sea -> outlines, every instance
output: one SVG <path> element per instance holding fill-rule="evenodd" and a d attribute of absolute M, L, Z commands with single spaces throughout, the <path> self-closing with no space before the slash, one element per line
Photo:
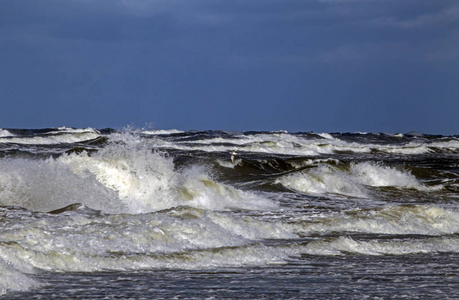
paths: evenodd
<path fill-rule="evenodd" d="M 122 129 L 105 129 L 60 127 L 39 129 L 0 129 L 0 299 L 459 299 L 459 137 L 417 133 L 357 133 L 188 131 L 126 128 Z"/>

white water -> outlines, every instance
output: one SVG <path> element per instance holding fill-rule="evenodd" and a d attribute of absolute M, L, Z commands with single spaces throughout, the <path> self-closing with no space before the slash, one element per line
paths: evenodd
<path fill-rule="evenodd" d="M 459 213 L 437 207 L 415 206 L 411 207 L 397 206 L 379 210 L 361 211 L 348 211 L 340 216 L 329 215 L 306 220 L 296 220 L 294 224 L 261 221 L 250 217 L 239 217 L 229 214 L 184 207 L 156 213 L 133 215 L 96 215 L 84 213 L 85 208 L 56 215 L 43 214 L 38 218 L 29 213 L 16 212 L 16 217 L 1 225 L 0 237 L 1 271 L 0 289 L 26 289 L 36 286 L 36 282 L 25 275 L 34 272 L 34 268 L 56 272 L 90 272 L 108 270 L 136 270 L 160 268 L 183 268 L 188 269 L 233 266 L 261 265 L 281 262 L 304 253 L 318 255 L 342 255 L 346 253 L 356 253 L 369 255 L 450 252 L 458 252 L 458 239 L 441 237 L 418 240 L 358 241 L 348 237 L 333 239 L 322 239 L 302 244 L 292 244 L 288 247 L 268 246 L 252 242 L 265 239 L 289 239 L 297 237 L 297 233 L 305 235 L 338 231 L 369 233 L 440 235 L 459 233 L 458 219 Z"/>
<path fill-rule="evenodd" d="M 46 160 L 6 159 L 0 160 L 0 198 L 3 205 L 16 205 L 38 211 L 48 211 L 60 208 L 73 203 L 82 203 L 91 208 L 111 213 L 145 213 L 183 205 L 214 210 L 237 209 L 272 209 L 277 207 L 276 203 L 257 194 L 236 189 L 230 186 L 215 181 L 208 170 L 201 166 L 193 165 L 179 170 L 175 169 L 172 159 L 153 151 L 143 140 L 129 136 L 121 136 L 110 145 L 91 155 L 85 153 L 64 155 L 56 159 L 50 158 Z"/>
<path fill-rule="evenodd" d="M 253 240 L 266 239 L 289 238 L 296 237 L 282 225 L 259 221 L 252 218 L 235 218 L 224 214 L 185 208 L 168 212 L 139 215 L 109 215 L 97 217 L 79 214 L 71 212 L 56 216 L 47 216 L 38 220 L 30 219 L 26 227 L 16 224 L 9 229 L 5 228 L 0 235 L 3 241 L 14 241 L 19 244 L 6 244 L 0 247 L 4 258 L 9 261 L 17 260 L 22 264 L 45 270 L 56 271 L 101 271 L 105 269 L 119 270 L 126 269 L 140 269 L 171 266 L 178 264 L 191 268 L 204 265 L 206 261 L 185 260 L 182 262 L 178 253 L 177 260 L 167 255 L 186 251 L 216 249 L 223 247 L 243 246 Z M 238 262 L 244 264 L 245 256 L 234 259 L 227 257 L 228 262 L 222 261 L 224 265 Z M 249 255 L 256 250 L 247 250 Z M 259 259 L 264 260 L 263 255 Z"/>
<path fill-rule="evenodd" d="M 434 196 L 455 185 L 443 180 L 444 185 L 432 186 L 417 178 L 406 169 L 373 162 L 342 163 L 339 158 L 303 159 L 292 160 L 292 166 L 306 169 L 279 177 L 276 183 L 296 192 L 294 198 L 283 202 L 284 193 L 244 190 L 240 187 L 253 188 L 251 183 L 231 185 L 232 180 L 220 181 L 215 171 L 197 162 L 178 167 L 170 156 L 156 150 L 158 145 L 210 151 L 235 150 L 231 145 L 208 145 L 209 140 L 202 142 L 173 143 L 160 136 L 179 132 L 151 131 L 138 135 L 132 132 L 110 134 L 108 144 L 91 153 L 62 154 L 58 158 L 28 159 L 10 155 L 0 158 L 0 294 L 10 291 L 30 290 L 43 284 L 33 279 L 35 271 L 65 272 L 87 272 L 145 270 L 169 268 L 200 269 L 286 264 L 295 259 L 306 265 L 313 257 L 304 258 L 301 254 L 327 256 L 355 254 L 362 255 L 401 255 L 423 253 L 459 252 L 459 212 L 451 205 L 443 207 L 435 202 L 425 205 L 397 205 L 397 199 L 391 199 L 390 204 L 380 201 L 381 207 L 357 209 L 346 206 L 355 196 L 359 202 L 372 202 L 381 190 L 409 191 Z M 435 145 L 413 144 L 398 146 L 347 143 L 327 134 L 321 134 L 322 139 L 308 140 L 283 132 L 230 139 L 239 152 L 315 154 L 342 151 L 366 153 L 376 148 L 389 152 L 432 151 L 431 147 L 446 147 L 455 151 L 455 141 L 439 142 Z M 91 129 L 60 128 L 39 136 L 45 143 L 66 143 L 71 139 L 82 141 L 100 133 Z M 245 159 L 242 155 L 234 164 L 216 154 L 214 162 L 225 167 L 225 172 L 237 172 L 244 167 Z M 83 203 L 58 214 L 48 212 L 74 203 Z M 4 141 L 14 138 L 37 142 L 38 137 L 4 136 Z M 228 138 L 212 138 L 212 143 L 228 143 Z M 451 171 L 447 179 L 453 183 L 456 179 Z M 310 208 L 312 201 L 319 202 L 322 206 Z M 299 207 L 284 205 L 296 201 Z"/>
<path fill-rule="evenodd" d="M 315 233 L 326 233 L 338 231 L 372 234 L 407 234 L 430 235 L 435 236 L 459 233 L 459 211 L 451 210 L 434 206 L 414 205 L 416 206 L 390 206 L 374 210 L 351 210 L 335 215 L 325 215 L 304 217 L 302 216 L 295 220 L 295 232 L 302 235 L 307 235 Z"/>
<path fill-rule="evenodd" d="M 171 130 L 147 130 L 141 131 L 141 133 L 149 135 L 164 135 L 175 134 L 182 133 L 184 132 L 179 130 L 173 129 L 169 129 Z"/>
<path fill-rule="evenodd" d="M 350 170 L 326 164 L 320 163 L 314 168 L 280 177 L 276 182 L 288 188 L 302 193 L 315 195 L 322 194 L 337 194 L 352 197 L 366 198 L 370 196 L 370 192 L 366 187 L 393 187 L 402 189 L 414 189 L 422 191 L 433 191 L 442 189 L 441 185 L 429 187 L 425 185 L 409 172 L 391 167 L 369 162 L 351 163 Z"/>
<path fill-rule="evenodd" d="M 162 212 L 136 215 L 95 215 L 85 212 L 85 208 L 56 215 L 43 214 L 38 218 L 29 213 L 16 212 L 16 222 L 13 217 L 0 227 L 1 280 L 0 291 L 28 289 L 39 284 L 26 275 L 34 272 L 34 268 L 56 272 L 89 272 L 109 270 L 139 270 L 161 268 L 195 269 L 200 268 L 250 266 L 285 263 L 287 259 L 303 254 L 324 255 L 342 255 L 349 253 L 372 255 L 398 255 L 418 253 L 459 252 L 459 239 L 440 235 L 459 233 L 458 212 L 432 206 L 395 206 L 379 210 L 349 211 L 340 216 L 327 215 L 301 220 L 300 215 L 294 224 L 259 220 L 249 217 L 240 217 L 230 214 L 199 209 L 182 207 Z M 267 239 L 285 239 L 298 238 L 297 234 L 308 235 L 335 231 L 348 232 L 395 234 L 417 234 L 432 235 L 433 238 L 359 241 L 349 237 L 316 240 L 302 244 L 292 243 L 288 246 L 267 246 L 255 241 Z"/>
<path fill-rule="evenodd" d="M 425 253 L 454 252 L 459 252 L 459 239 L 441 237 L 443 238 L 434 238 L 419 240 L 379 241 L 375 240 L 369 241 L 357 241 L 348 237 L 341 237 L 333 240 L 322 240 L 309 243 L 306 247 L 302 249 L 302 253 L 313 255 L 343 255 L 351 253 L 353 254 L 374 255 L 401 255 Z"/>
<path fill-rule="evenodd" d="M 0 130 L 0 143 L 11 143 L 25 145 L 49 145 L 67 143 L 76 143 L 80 142 L 89 141 L 98 138 L 101 134 L 96 130 L 91 128 L 83 129 L 76 129 L 70 128 L 62 127 L 53 131 L 46 133 L 41 136 L 16 136 L 11 134 L 5 130 Z"/>
<path fill-rule="evenodd" d="M 389 144 L 379 144 L 348 142 L 334 137 L 329 134 L 317 134 L 322 138 L 305 138 L 301 136 L 282 132 L 278 133 L 245 135 L 238 135 L 231 138 L 216 137 L 192 141 L 171 143 L 167 141 L 159 139 L 157 141 L 157 147 L 185 150 L 197 150 L 211 152 L 226 152 L 234 150 L 234 147 L 238 147 L 239 152 L 271 153 L 273 154 L 294 155 L 309 156 L 347 152 L 350 153 L 371 153 L 374 151 L 391 154 L 417 155 L 430 153 L 434 151 L 433 149 L 447 149 L 453 151 L 459 151 L 459 140 L 454 140 L 443 142 L 427 143 L 420 141 L 414 141 L 404 144 L 393 145 Z M 222 143 L 233 144 L 234 146 L 226 145 L 222 145 Z"/>
<path fill-rule="evenodd" d="M 13 134 L 8 131 L 9 130 L 1 129 L 0 127 L 0 138 L 13 136 Z"/>

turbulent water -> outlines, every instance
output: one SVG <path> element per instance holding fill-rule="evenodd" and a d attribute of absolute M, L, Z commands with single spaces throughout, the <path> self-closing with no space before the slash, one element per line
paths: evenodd
<path fill-rule="evenodd" d="M 340 133 L 236 132 L 212 131 L 78 129 L 62 127 L 38 130 L 0 129 L 0 298 L 10 299 L 107 298 L 275 298 L 354 299 L 368 298 L 453 299 L 459 295 L 459 136 L 436 136 L 417 133 L 404 134 Z"/>

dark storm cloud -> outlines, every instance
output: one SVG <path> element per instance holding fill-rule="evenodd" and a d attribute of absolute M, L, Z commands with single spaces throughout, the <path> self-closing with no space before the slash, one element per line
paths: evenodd
<path fill-rule="evenodd" d="M 373 0 L 271 1 L 204 1 L 103 1 L 3 1 L 0 16 L 1 28 L 14 29 L 17 34 L 22 30 L 29 34 L 34 31 L 38 35 L 63 39 L 83 39 L 97 41 L 112 41 L 135 40 L 147 43 L 169 38 L 192 38 L 204 45 L 232 42 L 237 55 L 261 55 L 288 61 L 288 57 L 303 56 L 303 60 L 314 59 L 330 60 L 334 54 L 337 59 L 347 58 L 352 59 L 363 58 L 370 54 L 381 55 L 375 48 L 381 48 L 388 55 L 399 47 L 400 53 L 392 53 L 397 56 L 408 54 L 410 47 L 422 47 L 422 51 L 435 51 L 425 46 L 433 40 L 442 43 L 455 42 L 457 34 L 444 28 L 451 28 L 458 24 L 459 16 L 459 5 L 452 1 L 391 1 Z"/>
<path fill-rule="evenodd" d="M 457 86 L 459 58 L 459 5 L 458 1 L 404 0 L 199 0 L 189 1 L 167 0 L 123 0 L 15 1 L 0 1 L 0 97 L 12 102 L 0 114 L 1 120 L 21 124 L 20 117 L 13 118 L 13 111 L 24 108 L 28 124 L 42 124 L 50 119 L 42 116 L 53 107 L 58 125 L 81 124 L 85 126 L 108 126 L 155 121 L 159 126 L 187 128 L 285 129 L 290 130 L 387 130 L 404 127 L 406 118 L 416 126 L 424 126 L 423 121 L 431 110 L 438 115 L 449 114 L 458 90 Z M 443 117 L 438 123 L 438 130 L 449 129 Z M 232 114 L 237 114 L 239 121 L 235 124 Z M 432 107 L 432 99 L 442 105 Z M 252 118 L 255 110 L 258 118 Z"/>
<path fill-rule="evenodd" d="M 75 39 L 99 41 L 142 40 L 147 39 L 162 38 L 173 35 L 174 31 L 173 16 L 165 12 L 152 13 L 146 16 L 141 16 L 131 13 L 117 1 L 15 1 L 6 3 L 0 14 L 0 28 L 9 29 L 16 27 L 16 33 L 30 34 L 31 30 L 38 36 L 62 39 Z"/>

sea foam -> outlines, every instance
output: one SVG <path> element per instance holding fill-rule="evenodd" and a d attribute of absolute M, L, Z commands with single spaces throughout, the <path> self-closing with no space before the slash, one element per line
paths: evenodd
<path fill-rule="evenodd" d="M 322 240 L 309 243 L 300 251 L 303 253 L 313 255 L 324 255 L 328 256 L 335 255 L 355 254 L 370 255 L 403 255 L 425 253 L 454 252 L 458 252 L 459 246 L 459 240 L 445 237 L 431 238 L 419 240 L 378 241 L 380 240 L 364 241 L 359 241 L 349 237 L 342 236 L 331 240 Z"/>
<path fill-rule="evenodd" d="M 211 171 L 202 166 L 192 165 L 178 169 L 174 167 L 173 159 L 151 149 L 151 145 L 135 136 L 127 134 L 114 137 L 111 143 L 97 152 L 90 154 L 86 152 L 65 154 L 57 158 L 49 158 L 45 160 L 13 159 L 0 159 L 0 198 L 3 205 L 15 205 L 38 211 L 48 211 L 60 208 L 73 203 L 82 203 L 91 208 L 111 213 L 127 212 L 132 213 L 142 213 L 160 210 L 183 205 L 216 210 L 235 209 L 273 209 L 278 206 L 275 202 L 252 192 L 243 191 L 217 181 L 212 178 Z"/>
<path fill-rule="evenodd" d="M 302 235 L 307 235 L 315 233 L 322 233 L 344 231 L 346 232 L 380 234 L 411 234 L 436 236 L 443 235 L 450 235 L 459 233 L 459 212 L 435 206 L 413 205 L 403 205 L 399 206 L 390 206 L 379 209 L 365 210 L 351 210 L 335 216 L 322 216 L 314 218 L 310 218 L 298 222 L 295 232 Z"/>
<path fill-rule="evenodd" d="M 10 137 L 14 135 L 7 130 L 3 129 L 0 128 L 0 138 L 6 137 Z"/>
<path fill-rule="evenodd" d="M 248 217 L 240 217 L 214 212 L 185 207 L 158 212 L 138 215 L 123 214 L 119 215 L 96 215 L 83 211 L 55 214 L 42 214 L 40 218 L 27 218 L 27 226 L 13 218 L 8 219 L 8 230 L 0 231 L 0 238 L 3 242 L 0 246 L 0 254 L 14 267 L 11 272 L 27 273 L 34 268 L 57 272 L 88 272 L 108 270 L 133 270 L 169 267 L 189 268 L 223 266 L 237 266 L 271 262 L 286 258 L 285 253 L 262 245 L 252 244 L 263 239 L 284 239 L 297 237 L 284 224 L 267 222 Z"/>
<path fill-rule="evenodd" d="M 45 133 L 41 135 L 27 136 L 19 136 L 11 134 L 5 133 L 4 130 L 0 132 L 0 143 L 9 143 L 25 145 L 51 145 L 58 144 L 75 143 L 89 141 L 93 140 L 101 136 L 98 130 L 90 128 L 84 129 L 76 129 L 63 127 L 52 131 Z"/>
<path fill-rule="evenodd" d="M 344 167 L 320 163 L 316 167 L 280 177 L 276 182 L 290 189 L 307 194 L 317 195 L 320 194 L 338 194 L 351 197 L 360 197 L 365 198 L 370 196 L 370 192 L 367 187 L 393 187 L 401 189 L 415 189 L 421 191 L 434 191 L 442 189 L 443 185 L 427 186 L 421 182 L 407 170 L 400 170 L 394 167 L 386 166 L 371 162 L 362 162 L 360 163 L 352 163 L 349 169 Z"/>

